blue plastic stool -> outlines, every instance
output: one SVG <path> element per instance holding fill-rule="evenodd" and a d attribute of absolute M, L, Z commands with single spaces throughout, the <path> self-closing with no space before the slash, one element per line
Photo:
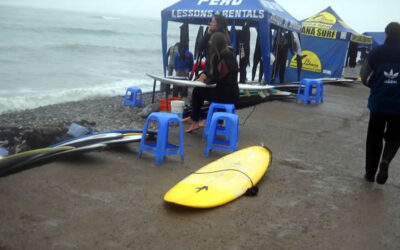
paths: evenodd
<path fill-rule="evenodd" d="M 185 161 L 184 160 L 184 151 L 183 128 L 182 123 L 180 118 L 176 114 L 164 112 L 152 112 L 148 117 L 145 123 L 140 144 L 138 156 L 141 157 L 143 151 L 146 151 L 155 155 L 156 159 L 155 161 L 157 165 L 162 163 L 165 156 L 170 155 L 177 154 L 181 154 L 181 162 Z M 173 145 L 168 142 L 169 127 L 171 122 L 176 122 L 179 124 L 180 136 L 179 141 L 179 145 Z M 146 135 L 148 130 L 149 120 L 153 120 L 158 122 L 158 127 L 157 142 L 146 142 Z"/>
<path fill-rule="evenodd" d="M 222 111 L 234 114 L 235 112 L 235 105 L 233 104 L 225 103 L 221 103 L 211 102 L 208 112 L 206 122 L 206 126 L 203 132 L 203 139 L 207 139 L 208 132 L 210 127 L 210 125 L 214 112 L 222 112 Z M 220 128 L 218 125 L 217 129 Z"/>
<path fill-rule="evenodd" d="M 0 147 L 0 158 L 3 157 L 5 157 L 9 155 L 9 154 L 8 150 L 4 149 L 6 148 Z"/>
<path fill-rule="evenodd" d="M 132 87 L 128 87 L 124 98 L 124 105 L 137 106 L 139 107 L 142 106 L 142 92 L 140 88 L 139 87 L 131 86 Z"/>
<path fill-rule="evenodd" d="M 224 151 L 233 152 L 237 150 L 238 139 L 239 123 L 238 115 L 230 113 L 224 112 L 215 112 L 212 117 L 208 135 L 207 137 L 207 141 L 204 153 L 205 156 L 208 157 L 209 151 L 214 149 Z M 218 124 L 222 119 L 225 123 L 225 127 L 222 129 L 218 129 Z M 217 139 L 217 136 L 225 137 L 225 140 Z"/>
<path fill-rule="evenodd" d="M 315 101 L 315 104 L 318 105 L 320 101 L 321 103 L 323 102 L 324 88 L 323 83 L 321 80 L 315 79 L 304 79 L 300 81 L 297 94 L 296 101 L 296 102 L 301 99 L 302 100 L 304 105 L 306 105 L 312 101 Z M 313 90 L 315 86 L 315 93 L 313 93 Z"/>

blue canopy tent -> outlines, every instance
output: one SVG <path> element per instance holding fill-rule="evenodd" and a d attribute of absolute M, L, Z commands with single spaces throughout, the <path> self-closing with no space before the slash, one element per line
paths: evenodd
<path fill-rule="evenodd" d="M 250 27 L 255 27 L 259 29 L 261 41 L 264 41 L 261 46 L 262 57 L 265 62 L 270 62 L 270 25 L 272 24 L 293 31 L 300 32 L 301 27 L 298 21 L 287 12 L 277 3 L 273 0 L 181 0 L 175 4 L 161 11 L 162 19 L 162 43 L 163 63 L 164 75 L 166 74 L 167 58 L 166 59 L 167 43 L 167 30 L 169 21 L 180 22 L 186 22 L 190 24 L 207 25 L 210 21 L 214 14 L 222 14 L 227 18 L 230 25 L 238 25 L 242 26 L 245 22 L 249 23 Z M 265 75 L 269 76 L 269 63 L 265 63 L 264 68 Z M 269 77 L 264 78 L 269 80 Z"/>
<path fill-rule="evenodd" d="M 306 78 L 337 78 L 342 76 L 344 65 L 350 42 L 351 41 L 360 44 L 366 44 L 368 45 L 372 43 L 371 37 L 361 35 L 349 27 L 336 13 L 330 6 L 324 10 L 302 21 L 302 25 L 301 44 L 304 56 L 306 55 L 302 60 L 302 65 L 301 79 Z M 297 64 L 294 56 L 289 53 L 289 64 L 285 74 L 285 81 L 297 81 Z"/>
<path fill-rule="evenodd" d="M 386 37 L 386 36 L 385 32 L 365 32 L 361 34 L 372 37 L 372 49 L 380 45 L 384 44 Z"/>

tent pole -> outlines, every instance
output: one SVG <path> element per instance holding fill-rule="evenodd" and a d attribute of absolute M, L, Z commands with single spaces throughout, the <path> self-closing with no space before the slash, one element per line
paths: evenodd
<path fill-rule="evenodd" d="M 259 28 L 261 51 L 263 60 L 264 74 L 264 80 L 265 84 L 269 84 L 270 80 L 270 53 L 271 49 L 270 42 L 270 25 L 268 21 L 267 20 L 268 16 L 266 18 L 259 22 Z"/>
<path fill-rule="evenodd" d="M 162 37 L 162 49 L 163 65 L 163 69 L 164 77 L 166 77 L 167 59 L 167 55 L 166 57 L 167 51 L 167 37 L 168 21 L 166 18 L 162 17 L 162 25 L 161 29 Z"/>

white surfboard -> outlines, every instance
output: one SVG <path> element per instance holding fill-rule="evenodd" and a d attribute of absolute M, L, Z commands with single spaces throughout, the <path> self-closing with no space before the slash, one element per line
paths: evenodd
<path fill-rule="evenodd" d="M 199 81 L 181 80 L 169 78 L 165 78 L 161 76 L 157 76 L 152 74 L 147 74 L 147 75 L 155 80 L 159 81 L 162 83 L 170 84 L 178 86 L 193 87 L 197 87 L 214 88 L 216 84 L 206 84 L 202 82 Z M 250 84 L 238 84 L 239 88 L 239 89 L 246 90 L 264 90 L 276 88 L 278 87 L 275 85 L 270 85 Z"/>
<path fill-rule="evenodd" d="M 263 85 L 243 84 L 239 83 L 239 85 L 238 83 L 239 89 L 244 90 L 266 90 L 276 88 L 276 86 L 270 85 Z"/>
<path fill-rule="evenodd" d="M 275 85 L 267 84 L 266 86 L 272 86 L 277 89 L 294 88 L 298 88 L 299 84 L 299 82 L 288 82 L 290 83 L 273 84 Z M 247 81 L 246 83 L 247 85 L 258 86 L 265 86 L 265 85 L 266 84 L 255 81 Z"/>
<path fill-rule="evenodd" d="M 202 82 L 198 81 L 182 80 L 179 79 L 165 78 L 161 76 L 151 75 L 153 74 L 147 74 L 147 75 L 155 80 L 159 81 L 162 83 L 171 84 L 176 86 L 191 87 L 197 87 L 214 88 L 215 86 L 215 84 L 206 84 Z"/>
<path fill-rule="evenodd" d="M 356 82 L 355 81 L 355 79 L 343 78 L 319 78 L 319 80 L 321 80 L 325 83 L 330 82 L 328 83 L 335 82 L 350 83 Z"/>

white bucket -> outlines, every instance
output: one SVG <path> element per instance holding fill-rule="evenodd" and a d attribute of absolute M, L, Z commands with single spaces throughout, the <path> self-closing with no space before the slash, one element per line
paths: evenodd
<path fill-rule="evenodd" d="M 179 118 L 182 118 L 184 109 L 184 101 L 180 100 L 173 100 L 175 101 L 171 101 L 171 113 L 173 113 L 177 114 Z"/>

